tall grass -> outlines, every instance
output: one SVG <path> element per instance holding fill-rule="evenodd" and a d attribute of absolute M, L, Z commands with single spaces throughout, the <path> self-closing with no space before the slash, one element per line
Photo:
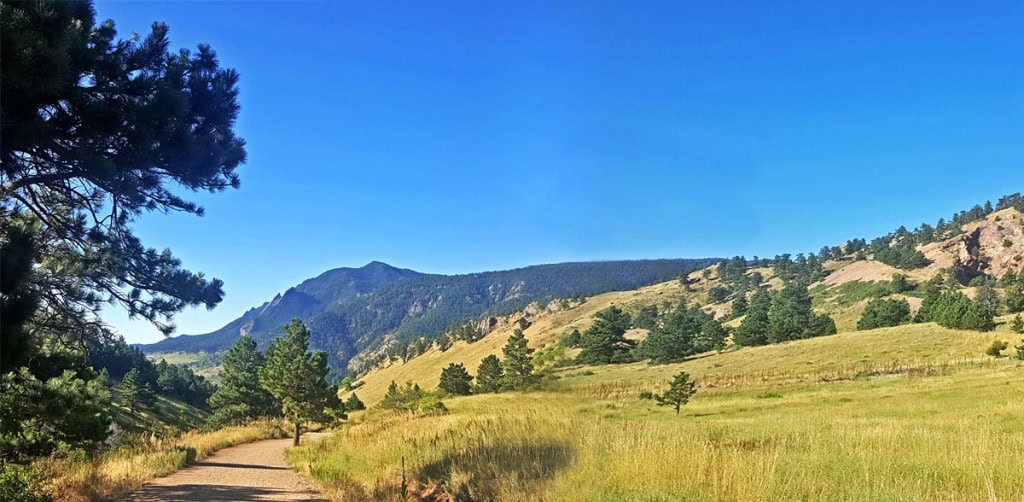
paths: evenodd
<path fill-rule="evenodd" d="M 451 414 L 442 416 L 399 416 L 371 411 L 328 441 L 292 450 L 289 458 L 334 500 L 402 499 L 402 462 L 405 458 L 406 497 L 452 496 L 490 500 L 1018 500 L 1024 497 L 1024 402 L 1019 391 L 1024 385 L 1024 367 L 1005 360 L 987 365 L 953 365 L 940 372 L 897 373 L 878 378 L 776 384 L 769 387 L 757 385 L 702 390 L 679 415 L 629 394 L 642 386 L 610 392 L 547 392 L 474 396 L 450 401 Z"/>
<path fill-rule="evenodd" d="M 92 459 L 52 458 L 42 460 L 36 463 L 47 475 L 45 490 L 53 495 L 55 500 L 73 502 L 116 498 L 132 492 L 148 480 L 169 474 L 180 469 L 190 462 L 203 459 L 219 449 L 263 439 L 287 437 L 289 428 L 281 421 L 261 421 L 244 426 L 230 427 L 210 432 L 191 431 L 172 438 L 160 438 L 153 436 L 143 436 L 133 444 L 106 452 Z"/>

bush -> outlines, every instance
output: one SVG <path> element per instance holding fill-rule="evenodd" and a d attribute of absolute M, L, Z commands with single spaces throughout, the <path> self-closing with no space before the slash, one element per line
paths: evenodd
<path fill-rule="evenodd" d="M 995 327 L 992 312 L 982 307 L 958 291 L 948 291 L 940 294 L 935 300 L 934 304 L 929 307 L 929 317 L 941 326 L 954 329 L 967 329 L 983 331 L 989 331 Z"/>
<path fill-rule="evenodd" d="M 986 349 L 985 354 L 991 356 L 995 357 L 999 357 L 1002 351 L 1007 349 L 1009 346 L 1008 342 L 1004 341 L 996 340 Z"/>
<path fill-rule="evenodd" d="M 910 306 L 906 300 L 888 299 L 874 299 L 869 302 L 857 324 L 857 330 L 866 330 L 884 327 L 891 327 L 910 322 L 911 318 L 910 313 Z"/>
<path fill-rule="evenodd" d="M 1011 321 L 1009 326 L 1011 330 L 1016 333 L 1024 333 L 1024 320 L 1020 314 L 1017 314 Z"/>
<path fill-rule="evenodd" d="M 0 463 L 0 500 L 7 502 L 49 502 L 52 498 L 40 489 L 43 479 L 42 471 L 34 467 L 5 463 Z"/>

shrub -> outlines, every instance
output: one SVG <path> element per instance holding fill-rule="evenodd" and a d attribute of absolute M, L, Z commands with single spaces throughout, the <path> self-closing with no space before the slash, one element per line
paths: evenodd
<path fill-rule="evenodd" d="M 985 354 L 991 356 L 996 357 L 1000 356 L 1002 351 L 1007 349 L 1009 345 L 1006 341 L 995 340 L 990 346 L 986 349 Z"/>
<path fill-rule="evenodd" d="M 857 330 L 866 330 L 884 327 L 896 326 L 905 323 L 910 322 L 911 318 L 910 313 L 910 306 L 906 300 L 888 299 L 874 299 L 869 302 L 857 324 Z"/>
<path fill-rule="evenodd" d="M 14 464 L 0 463 L 0 500 L 8 502 L 49 502 L 52 498 L 40 489 L 43 479 L 43 473 L 37 468 Z"/>
<path fill-rule="evenodd" d="M 1011 321 L 1009 326 L 1011 330 L 1016 333 L 1024 333 L 1024 320 L 1020 314 L 1017 314 Z"/>

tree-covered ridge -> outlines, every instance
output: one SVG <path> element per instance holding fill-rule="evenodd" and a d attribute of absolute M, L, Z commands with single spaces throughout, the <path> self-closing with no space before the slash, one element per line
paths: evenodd
<path fill-rule="evenodd" d="M 631 289 L 675 278 L 711 264 L 714 260 L 667 259 L 569 263 L 534 266 L 511 270 L 448 276 L 416 273 L 375 262 L 359 269 L 338 269 L 306 281 L 270 302 L 247 313 L 218 331 L 205 335 L 175 337 L 142 348 L 149 352 L 215 352 L 230 347 L 242 332 L 252 336 L 263 348 L 278 334 L 283 318 L 299 317 L 305 320 L 311 332 L 311 347 L 328 352 L 332 368 L 341 369 L 357 354 L 380 347 L 387 335 L 390 341 L 404 346 L 421 338 L 433 339 L 453 326 L 468 320 L 511 314 L 534 302 L 593 295 L 610 291 Z"/>

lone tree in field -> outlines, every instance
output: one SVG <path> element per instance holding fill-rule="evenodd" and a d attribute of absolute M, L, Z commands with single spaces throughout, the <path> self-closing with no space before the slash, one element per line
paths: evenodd
<path fill-rule="evenodd" d="M 503 373 L 502 364 L 498 357 L 492 354 L 485 357 L 481 362 L 478 368 L 476 378 L 477 383 L 476 388 L 477 393 L 491 393 L 498 392 L 501 388 Z"/>
<path fill-rule="evenodd" d="M 345 411 L 357 411 L 366 409 L 365 405 L 355 393 L 354 393 L 345 401 L 344 405 Z"/>
<path fill-rule="evenodd" d="M 451 395 L 468 395 L 470 392 L 472 376 L 468 372 L 462 363 L 452 363 L 442 370 L 440 377 L 439 388 Z"/>
<path fill-rule="evenodd" d="M 531 354 L 535 351 L 528 347 L 526 338 L 522 330 L 516 329 L 503 348 L 504 359 L 502 363 L 503 374 L 502 381 L 502 388 L 509 390 L 519 389 L 533 382 L 533 367 Z"/>
<path fill-rule="evenodd" d="M 279 409 L 272 395 L 260 385 L 259 372 L 264 363 L 263 355 L 257 350 L 257 343 L 250 337 L 244 336 L 239 338 L 224 358 L 220 384 L 208 401 L 214 413 L 210 423 L 220 425 L 237 424 L 254 418 L 279 414 Z"/>
<path fill-rule="evenodd" d="M 294 445 L 298 445 L 302 426 L 306 422 L 327 422 L 344 411 L 337 394 L 337 388 L 327 384 L 326 379 L 329 370 L 326 353 L 320 351 L 313 353 L 308 352 L 310 332 L 297 317 L 285 326 L 285 334 L 273 342 L 267 349 L 264 364 L 259 373 L 259 383 L 281 403 L 283 415 L 294 423 Z"/>
<path fill-rule="evenodd" d="M 668 406 L 673 407 L 678 415 L 682 406 L 688 403 L 689 398 L 696 393 L 695 384 L 690 378 L 689 374 L 685 372 L 681 372 L 675 376 L 668 391 L 663 394 L 654 396 L 659 406 Z"/>

